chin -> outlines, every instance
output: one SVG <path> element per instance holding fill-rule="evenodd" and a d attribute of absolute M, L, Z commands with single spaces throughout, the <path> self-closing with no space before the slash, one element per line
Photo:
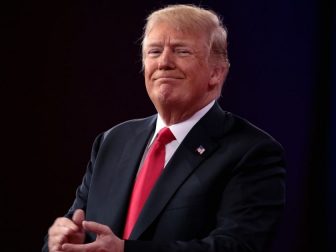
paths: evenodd
<path fill-rule="evenodd" d="M 155 105 L 159 105 L 161 107 L 172 107 L 177 104 L 176 98 L 175 100 L 172 96 L 165 94 L 161 94 L 159 95 L 158 95 L 153 99 L 152 100 Z"/>
<path fill-rule="evenodd" d="M 168 102 L 172 100 L 174 100 L 174 91 L 172 87 L 167 85 L 161 85 L 159 89 L 157 91 L 156 96 L 158 100 L 164 102 Z"/>
<path fill-rule="evenodd" d="M 162 86 L 151 93 L 150 97 L 153 103 L 162 106 L 171 106 L 173 107 L 180 103 L 181 103 L 181 97 L 178 93 L 176 89 L 169 85 L 162 85 Z"/>

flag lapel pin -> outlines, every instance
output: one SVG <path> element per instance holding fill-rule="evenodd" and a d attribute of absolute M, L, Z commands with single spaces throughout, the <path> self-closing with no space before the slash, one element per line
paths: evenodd
<path fill-rule="evenodd" d="M 205 152 L 205 148 L 201 145 L 196 149 L 196 152 L 200 155 L 201 155 Z"/>

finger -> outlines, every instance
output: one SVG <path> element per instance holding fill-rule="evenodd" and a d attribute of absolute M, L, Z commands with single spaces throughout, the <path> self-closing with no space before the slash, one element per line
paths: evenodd
<path fill-rule="evenodd" d="M 60 229 L 56 232 L 54 233 L 50 232 L 48 240 L 48 244 L 49 248 L 54 248 L 49 250 L 53 251 L 58 250 L 60 249 L 62 244 L 68 242 L 68 235 L 72 235 L 70 234 L 74 232 L 72 230 L 64 228 L 62 228 L 62 230 Z"/>
<path fill-rule="evenodd" d="M 98 235 L 108 235 L 113 234 L 111 230 L 108 226 L 98 223 L 90 221 L 84 221 L 83 224 L 84 229 L 87 231 L 95 233 Z"/>
<path fill-rule="evenodd" d="M 48 232 L 49 236 L 53 236 L 62 234 L 65 235 L 73 233 L 78 231 L 78 227 L 75 225 L 71 227 L 67 226 L 59 225 L 61 226 L 54 226 L 50 227 L 49 231 Z"/>
<path fill-rule="evenodd" d="M 48 247 L 50 252 L 55 252 L 61 250 L 61 247 L 63 243 L 67 242 L 67 240 L 65 236 L 52 236 L 54 237 L 49 236 L 48 243 Z"/>
<path fill-rule="evenodd" d="M 81 244 L 77 244 L 67 243 L 63 244 L 61 248 L 62 252 L 82 252 L 87 251 L 85 252 L 94 251 L 103 251 L 101 247 L 99 247 L 99 245 L 95 242 L 91 242 L 93 243 Z M 104 251 L 106 251 L 105 249 Z"/>
<path fill-rule="evenodd" d="M 76 225 L 77 225 L 81 227 L 82 226 L 82 222 L 83 222 L 85 218 L 85 214 L 83 210 L 82 209 L 79 209 L 75 210 L 75 211 L 73 215 L 72 220 Z"/>
<path fill-rule="evenodd" d="M 90 244 L 76 244 L 66 243 L 64 244 L 63 244 L 61 248 L 63 252 L 76 252 L 91 251 L 88 249 L 90 249 L 88 245 Z M 95 250 L 90 250 L 93 251 Z"/>
<path fill-rule="evenodd" d="M 50 252 L 62 252 L 63 251 L 61 245 L 57 246 L 50 246 L 48 247 L 49 251 Z"/>
<path fill-rule="evenodd" d="M 61 218 L 57 218 L 51 227 L 51 229 L 57 228 L 60 227 L 66 227 L 72 229 L 76 231 L 78 230 L 78 228 L 77 224 L 74 223 L 71 219 L 64 217 L 59 217 Z"/>

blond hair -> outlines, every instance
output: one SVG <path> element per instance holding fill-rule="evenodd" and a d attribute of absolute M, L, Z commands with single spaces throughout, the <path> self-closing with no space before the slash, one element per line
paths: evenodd
<path fill-rule="evenodd" d="M 143 35 L 142 46 L 146 37 L 152 29 L 155 24 L 161 22 L 168 23 L 180 30 L 184 31 L 201 32 L 207 35 L 210 51 L 210 58 L 215 59 L 217 63 L 223 63 L 229 67 L 229 63 L 227 49 L 227 31 L 220 18 L 215 12 L 193 5 L 188 5 L 178 4 L 176 5 L 170 5 L 161 9 L 154 11 L 147 17 Z"/>

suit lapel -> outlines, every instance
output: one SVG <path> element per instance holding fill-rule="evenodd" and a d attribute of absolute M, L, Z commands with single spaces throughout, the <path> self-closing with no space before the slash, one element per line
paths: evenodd
<path fill-rule="evenodd" d="M 149 227 L 164 208 L 177 190 L 188 178 L 204 159 L 208 158 L 218 147 L 218 144 L 215 139 L 219 138 L 219 132 L 223 132 L 222 122 L 224 117 L 223 113 L 217 104 L 192 128 L 167 165 L 151 193 L 147 201 L 131 234 L 130 239 L 138 239 L 145 230 Z"/>
<path fill-rule="evenodd" d="M 134 179 L 136 175 L 140 161 L 148 140 L 155 126 L 156 116 L 149 120 L 149 123 L 143 127 L 135 130 L 133 135 L 129 137 L 129 141 L 125 143 L 124 151 L 116 167 L 118 168 L 111 178 L 107 179 L 109 182 L 109 190 L 110 192 L 108 198 L 111 199 L 107 202 L 111 204 L 105 208 L 109 210 L 109 214 L 106 215 L 109 220 L 106 222 L 111 224 L 111 227 L 115 234 L 121 236 L 122 234 L 126 215 L 128 207 L 128 201 L 133 185 Z M 114 207 L 118 205 L 118 208 Z"/>

